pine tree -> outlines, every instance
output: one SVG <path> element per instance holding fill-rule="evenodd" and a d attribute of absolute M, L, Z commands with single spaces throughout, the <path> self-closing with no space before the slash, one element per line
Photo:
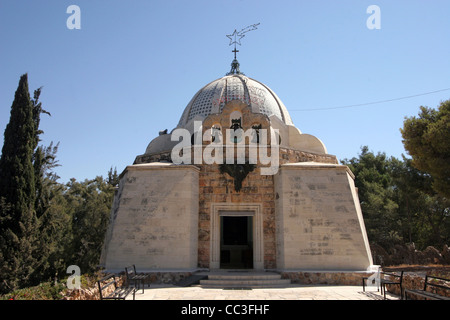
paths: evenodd
<path fill-rule="evenodd" d="M 402 135 L 404 147 L 412 158 L 412 165 L 416 168 L 431 175 L 433 180 L 432 185 L 433 189 L 443 197 L 450 199 L 450 146 L 449 142 L 450 138 L 450 100 L 441 102 L 440 106 L 436 109 L 421 106 L 418 117 L 409 117 L 405 118 L 403 128 L 400 129 Z"/>
<path fill-rule="evenodd" d="M 33 162 L 33 154 L 36 143 L 36 127 L 34 119 L 33 103 L 30 98 L 28 87 L 28 77 L 25 73 L 20 79 L 11 108 L 10 120 L 4 132 L 4 143 L 0 160 L 0 207 L 0 291 L 8 291 L 26 283 L 35 266 L 35 261 L 33 254 L 37 223 L 34 206 L 35 202 L 35 182 Z"/>

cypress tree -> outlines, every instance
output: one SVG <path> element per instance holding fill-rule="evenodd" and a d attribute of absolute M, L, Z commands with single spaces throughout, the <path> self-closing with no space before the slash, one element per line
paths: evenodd
<path fill-rule="evenodd" d="M 30 98 L 28 87 L 28 77 L 25 73 L 20 79 L 11 108 L 10 120 L 4 132 L 4 143 L 0 160 L 0 283 L 0 291 L 8 291 L 26 284 L 35 266 L 33 255 L 37 224 L 37 220 L 34 207 L 35 201 L 35 180 L 33 162 L 33 155 L 36 144 L 36 134 L 37 130 L 35 121 L 33 104 Z"/>

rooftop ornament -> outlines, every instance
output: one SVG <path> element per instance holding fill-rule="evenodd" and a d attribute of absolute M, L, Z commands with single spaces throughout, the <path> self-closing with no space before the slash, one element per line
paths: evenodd
<path fill-rule="evenodd" d="M 233 33 L 229 35 L 225 35 L 231 40 L 229 44 L 230 46 L 234 44 L 234 50 L 232 51 L 234 54 L 234 59 L 231 64 L 231 69 L 229 73 L 227 73 L 227 75 L 238 74 L 244 74 L 240 71 L 239 67 L 240 65 L 237 59 L 236 53 L 240 51 L 237 49 L 236 45 L 241 45 L 241 39 L 245 37 L 245 33 L 257 29 L 257 26 L 261 23 L 257 23 L 249 26 L 239 31 L 239 32 L 235 29 Z"/>

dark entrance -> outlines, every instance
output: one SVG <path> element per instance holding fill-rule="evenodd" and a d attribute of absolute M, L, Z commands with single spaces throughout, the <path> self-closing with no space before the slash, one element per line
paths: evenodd
<path fill-rule="evenodd" d="M 253 216 L 221 216 L 221 245 L 220 268 L 245 269 L 249 269 L 253 268 Z"/>

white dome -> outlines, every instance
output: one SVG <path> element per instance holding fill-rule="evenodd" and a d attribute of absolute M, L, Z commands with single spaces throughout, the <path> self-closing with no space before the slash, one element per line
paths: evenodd
<path fill-rule="evenodd" d="M 196 93 L 185 109 L 177 127 L 184 127 L 191 119 L 203 119 L 210 114 L 216 114 L 222 112 L 223 106 L 228 102 L 234 100 L 239 100 L 251 106 L 253 113 L 261 113 L 270 116 L 274 115 L 287 125 L 294 125 L 286 108 L 279 98 L 270 88 L 258 81 L 247 77 L 242 74 L 231 74 L 216 80 L 206 85 Z"/>
<path fill-rule="evenodd" d="M 196 129 L 192 126 L 194 121 L 203 121 L 209 114 L 222 114 L 225 104 L 234 100 L 239 100 L 250 106 L 253 113 L 263 114 L 269 117 L 270 126 L 278 130 L 280 135 L 283 146 L 297 150 L 319 154 L 327 154 L 325 145 L 317 138 L 311 135 L 304 134 L 297 128 L 293 124 L 290 116 L 285 106 L 276 94 L 268 87 L 262 83 L 251 78 L 247 77 L 238 70 L 238 64 L 235 59 L 232 64 L 232 71 L 225 76 L 215 80 L 206 85 L 197 92 L 186 107 L 179 121 L 177 128 L 172 129 L 183 128 L 188 129 L 191 133 Z M 172 141 L 172 133 L 166 131 L 160 131 L 160 135 L 151 141 L 148 146 L 144 155 L 153 155 L 165 152 L 170 152 L 174 146 L 178 144 L 180 140 Z M 138 161 L 143 162 L 150 161 L 144 157 Z"/>

